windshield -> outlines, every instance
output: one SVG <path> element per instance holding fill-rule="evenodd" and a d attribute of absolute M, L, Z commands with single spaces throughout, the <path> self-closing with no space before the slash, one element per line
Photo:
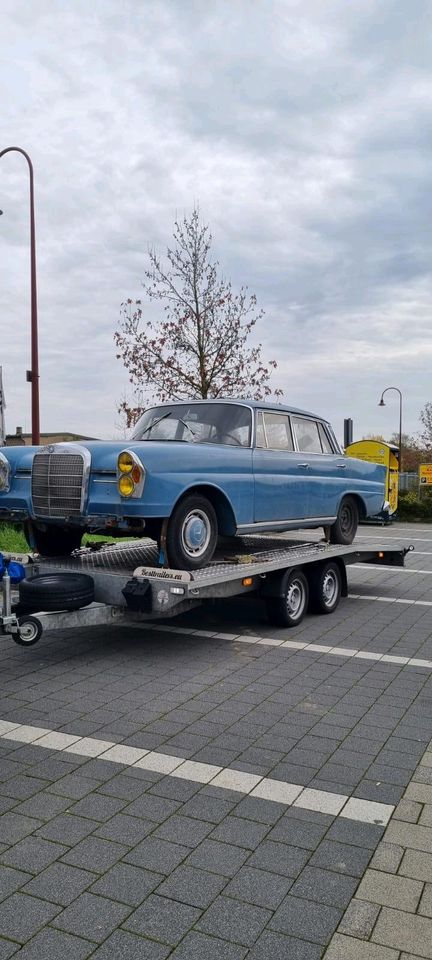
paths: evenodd
<path fill-rule="evenodd" d="M 147 441 L 178 441 L 226 444 L 246 447 L 250 446 L 251 430 L 251 410 L 243 406 L 226 403 L 194 403 L 180 404 L 165 405 L 147 410 L 137 422 L 131 439 Z"/>

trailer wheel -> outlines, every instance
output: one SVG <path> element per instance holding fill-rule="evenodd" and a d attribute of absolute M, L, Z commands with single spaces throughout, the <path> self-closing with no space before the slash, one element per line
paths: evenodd
<path fill-rule="evenodd" d="M 339 603 L 342 591 L 342 579 L 340 569 L 337 563 L 331 561 L 321 566 L 316 570 L 311 569 L 309 580 L 310 594 L 310 609 L 314 612 L 322 614 L 330 614 L 335 610 Z"/>
<path fill-rule="evenodd" d="M 62 610 L 68 610 L 72 611 L 86 606 L 94 601 L 94 581 L 89 575 L 71 572 L 36 575 L 22 581 L 19 585 L 19 597 L 20 607 L 32 611 L 43 611 L 50 612 Z"/>
<path fill-rule="evenodd" d="M 30 616 L 26 616 L 19 619 L 19 629 L 18 633 L 12 635 L 14 640 L 18 645 L 27 646 L 34 645 L 40 638 L 42 634 L 42 625 L 37 618 Z"/>
<path fill-rule="evenodd" d="M 335 522 L 330 528 L 330 543 L 335 544 L 350 545 L 353 541 L 357 531 L 359 519 L 359 512 L 356 500 L 351 496 L 347 496 L 342 499 L 339 509 L 337 518 Z"/>
<path fill-rule="evenodd" d="M 203 496 L 192 494 L 184 498 L 175 508 L 168 524 L 166 539 L 166 547 L 170 566 L 176 569 L 184 569 L 193 570 L 205 566 L 212 558 L 217 544 L 218 530 L 217 518 L 214 508 L 208 499 Z"/>
<path fill-rule="evenodd" d="M 293 570 L 285 575 L 282 581 L 282 590 L 279 596 L 266 598 L 266 603 L 268 618 L 272 625 L 283 627 L 292 627 L 298 625 L 302 620 L 307 609 L 309 594 L 308 582 L 302 570 Z"/>

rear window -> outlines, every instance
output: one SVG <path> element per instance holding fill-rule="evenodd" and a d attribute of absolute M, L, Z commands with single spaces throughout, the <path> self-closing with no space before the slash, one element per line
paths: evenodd
<path fill-rule="evenodd" d="M 257 418 L 257 432 L 256 443 L 257 447 L 264 447 L 275 450 L 293 451 L 294 448 L 290 423 L 289 418 L 287 415 L 265 411 L 263 412 L 259 411 Z"/>
<path fill-rule="evenodd" d="M 312 420 L 295 417 L 292 417 L 292 422 L 296 437 L 299 451 L 310 453 L 322 453 L 321 442 L 317 422 Z"/>

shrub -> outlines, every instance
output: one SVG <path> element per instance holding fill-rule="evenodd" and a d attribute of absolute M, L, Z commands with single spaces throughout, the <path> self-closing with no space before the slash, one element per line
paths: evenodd
<path fill-rule="evenodd" d="M 399 520 L 413 520 L 432 521 L 432 491 L 427 490 L 419 497 L 417 491 L 410 491 L 400 495 L 397 514 Z"/>

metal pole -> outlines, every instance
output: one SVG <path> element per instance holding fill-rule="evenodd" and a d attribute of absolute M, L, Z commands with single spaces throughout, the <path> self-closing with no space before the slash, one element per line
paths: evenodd
<path fill-rule="evenodd" d="M 399 395 L 399 402 L 400 406 L 399 413 L 399 473 L 401 473 L 402 465 L 402 393 L 400 389 L 392 386 L 385 388 L 381 395 L 381 399 L 379 403 L 380 407 L 385 405 L 383 400 L 385 393 L 391 390 L 396 391 Z"/>
<path fill-rule="evenodd" d="M 28 164 L 30 181 L 30 256 L 31 278 L 31 405 L 32 427 L 32 445 L 40 445 L 39 383 L 38 335 L 37 292 L 36 269 L 35 213 L 34 208 L 34 185 L 33 166 L 30 158 L 26 151 L 18 147 L 8 147 L 0 152 L 0 159 L 7 153 L 12 151 L 20 153 L 24 156 Z"/>

